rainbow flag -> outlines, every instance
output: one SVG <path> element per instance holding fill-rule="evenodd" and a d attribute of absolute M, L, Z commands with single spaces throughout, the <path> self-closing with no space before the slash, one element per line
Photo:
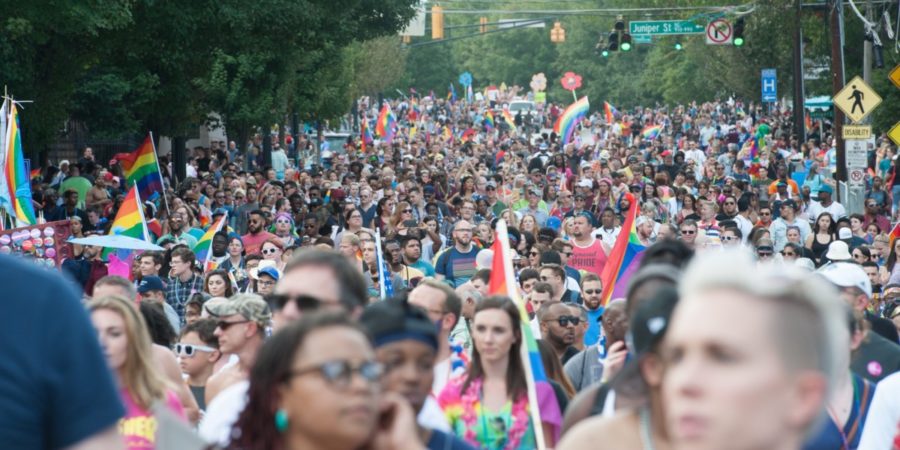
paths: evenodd
<path fill-rule="evenodd" d="M 126 185 L 137 185 L 141 198 L 148 199 L 152 199 L 157 195 L 161 195 L 163 188 L 163 183 L 152 139 L 152 135 L 148 134 L 141 146 L 133 152 L 116 154 L 115 157 L 123 167 L 126 178 Z"/>
<path fill-rule="evenodd" d="M 367 153 L 367 145 L 373 143 L 374 139 L 368 125 L 368 119 L 364 117 L 361 121 L 361 148 L 363 153 Z"/>
<path fill-rule="evenodd" d="M 474 129 L 468 128 L 470 129 L 465 130 L 461 136 L 460 140 L 464 143 L 471 141 L 474 137 L 476 133 Z"/>
<path fill-rule="evenodd" d="M 16 221 L 18 226 L 34 225 L 36 221 L 33 207 L 31 191 L 30 174 L 26 172 L 19 119 L 16 106 L 14 101 L 6 99 L 0 113 L 5 121 L 5 131 L 0 159 L 2 163 L 2 176 L 3 180 L 0 184 L 0 203 Z"/>
<path fill-rule="evenodd" d="M 644 128 L 641 133 L 642 137 L 646 140 L 653 140 L 657 138 L 662 131 L 662 125 L 652 125 Z"/>
<path fill-rule="evenodd" d="M 143 214 L 143 205 L 140 200 L 140 196 L 136 186 L 132 186 L 122 203 L 111 226 L 109 235 L 122 235 L 149 242 L 151 241 Z"/>
<path fill-rule="evenodd" d="M 501 114 L 504 121 L 508 125 L 510 129 L 515 131 L 516 127 L 514 119 L 510 113 L 509 110 L 504 108 Z"/>
<path fill-rule="evenodd" d="M 377 119 L 375 131 L 377 136 L 381 137 L 385 142 L 390 143 L 393 139 L 395 133 L 396 121 L 390 108 L 389 104 L 385 103 Z"/>
<path fill-rule="evenodd" d="M 39 168 L 35 168 L 37 169 L 32 169 L 30 173 L 30 178 L 32 181 L 41 178 L 41 169 Z"/>
<path fill-rule="evenodd" d="M 443 129 L 443 135 L 445 139 L 451 142 L 452 142 L 453 136 L 452 132 L 449 127 L 450 126 L 444 126 Z"/>
<path fill-rule="evenodd" d="M 529 398 L 529 413 L 532 419 L 537 444 L 540 449 L 545 449 L 542 423 L 550 424 L 553 429 L 552 442 L 556 442 L 558 438 L 562 417 L 553 389 L 549 383 L 529 321 L 524 299 L 520 297 L 511 259 L 512 251 L 509 246 L 509 237 L 505 220 L 500 219 L 496 226 L 496 238 L 492 246 L 493 258 L 489 283 L 489 294 L 506 296 L 513 300 L 519 310 L 522 341 L 520 346 Z"/>
<path fill-rule="evenodd" d="M 457 100 L 457 95 L 453 84 L 452 81 L 449 85 L 449 90 L 447 96 L 447 100 L 452 102 L 450 103 L 455 103 Z"/>
<path fill-rule="evenodd" d="M 569 106 L 558 119 L 553 130 L 562 138 L 562 145 L 564 146 L 570 142 L 577 124 L 587 113 L 589 109 L 589 104 L 588 97 L 586 96 L 580 99 Z"/>
<path fill-rule="evenodd" d="M 608 124 L 613 124 L 615 120 L 615 116 L 620 115 L 620 114 L 609 102 L 604 102 L 604 112 L 605 118 Z"/>
<path fill-rule="evenodd" d="M 640 243 L 636 229 L 636 220 L 638 209 L 638 202 L 630 192 L 625 195 L 631 203 L 626 216 L 625 221 L 600 276 L 603 287 L 602 301 L 604 306 L 613 298 L 625 297 L 629 280 L 638 269 L 643 251 L 647 248 Z"/>
<path fill-rule="evenodd" d="M 757 181 L 759 175 L 759 171 L 761 166 L 759 155 L 760 145 L 760 141 L 756 138 L 750 138 L 750 151 L 749 149 L 750 166 L 748 172 L 751 178 L 751 181 Z"/>
<path fill-rule="evenodd" d="M 893 249 L 894 242 L 897 237 L 900 237 L 900 223 L 896 224 L 890 233 L 889 238 L 889 244 L 888 248 Z"/>
<path fill-rule="evenodd" d="M 484 124 L 488 130 L 493 129 L 495 126 L 494 116 L 490 110 L 487 110 L 487 111 L 484 116 Z"/>
<path fill-rule="evenodd" d="M 211 268 L 212 249 L 211 248 L 213 237 L 216 233 L 222 230 L 225 223 L 226 223 L 228 215 L 226 211 L 226 214 L 222 215 L 213 225 L 208 228 L 201 238 L 193 248 L 195 254 L 198 261 L 204 261 L 204 266 L 206 270 L 210 270 Z"/>

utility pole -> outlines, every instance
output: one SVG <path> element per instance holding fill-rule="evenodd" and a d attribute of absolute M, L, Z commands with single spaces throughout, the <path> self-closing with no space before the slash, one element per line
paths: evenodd
<path fill-rule="evenodd" d="M 793 112 L 795 131 L 798 141 L 798 145 L 803 144 L 806 140 L 804 100 L 805 102 L 805 96 L 803 66 L 803 46 L 801 14 L 802 8 L 801 4 L 803 0 L 795 0 L 796 6 L 796 12 L 794 36 L 793 56 L 794 86 Z"/>
<path fill-rule="evenodd" d="M 873 52 L 873 42 L 866 38 L 864 42 L 863 79 L 867 84 L 871 84 L 871 75 Z M 873 17 L 872 6 L 872 0 L 867 0 L 865 11 L 866 18 L 870 23 Z"/>
<path fill-rule="evenodd" d="M 833 96 L 837 94 L 844 86 L 845 82 L 844 75 L 843 48 L 843 33 L 842 0 L 830 0 L 829 4 L 830 10 L 829 14 L 831 41 L 831 69 Z M 838 107 L 833 107 L 833 135 L 836 145 L 837 166 L 836 181 L 847 181 L 847 175 L 845 145 L 842 136 L 844 114 Z M 837 189 L 839 197 L 841 189 Z"/>

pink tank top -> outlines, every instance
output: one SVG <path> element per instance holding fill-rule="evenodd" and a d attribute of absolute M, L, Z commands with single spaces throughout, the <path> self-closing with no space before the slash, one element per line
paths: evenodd
<path fill-rule="evenodd" d="M 601 240 L 594 238 L 593 242 L 590 246 L 584 247 L 580 247 L 573 241 L 571 241 L 573 245 L 573 252 L 568 261 L 568 265 L 578 270 L 583 270 L 594 273 L 600 276 L 608 257 L 603 249 Z"/>

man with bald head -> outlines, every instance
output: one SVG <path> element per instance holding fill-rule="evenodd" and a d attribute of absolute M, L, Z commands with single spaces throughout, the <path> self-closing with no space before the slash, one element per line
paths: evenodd
<path fill-rule="evenodd" d="M 445 281 L 453 287 L 457 287 L 468 281 L 476 273 L 476 255 L 480 249 L 472 242 L 473 226 L 468 220 L 459 220 L 454 226 L 452 235 L 455 245 L 439 255 L 435 265 L 436 279 Z"/>

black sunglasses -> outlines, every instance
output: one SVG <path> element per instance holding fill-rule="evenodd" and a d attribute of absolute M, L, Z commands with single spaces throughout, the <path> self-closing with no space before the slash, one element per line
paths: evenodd
<path fill-rule="evenodd" d="M 371 361 L 366 361 L 354 367 L 349 361 L 343 360 L 336 360 L 334 361 L 329 361 L 317 366 L 292 371 L 288 373 L 287 379 L 313 373 L 318 373 L 331 385 L 337 388 L 343 389 L 350 385 L 351 380 L 353 373 L 359 373 L 368 384 L 372 385 L 379 380 L 383 372 L 383 368 L 381 364 Z"/>
<path fill-rule="evenodd" d="M 294 296 L 283 294 L 271 294 L 266 297 L 266 302 L 276 310 L 282 310 L 289 302 L 293 301 L 301 312 L 307 312 L 314 311 L 320 308 L 322 303 L 320 300 L 314 297 L 306 295 L 300 295 Z"/>
<path fill-rule="evenodd" d="M 250 320 L 246 320 L 230 322 L 225 320 L 220 320 L 216 322 L 217 324 L 217 328 L 221 329 L 223 332 L 225 331 L 233 325 L 234 325 L 252 322 Z"/>
<path fill-rule="evenodd" d="M 559 316 L 556 320 L 560 327 L 566 327 L 570 322 L 574 326 L 578 326 L 582 320 L 578 317 L 572 316 Z"/>

